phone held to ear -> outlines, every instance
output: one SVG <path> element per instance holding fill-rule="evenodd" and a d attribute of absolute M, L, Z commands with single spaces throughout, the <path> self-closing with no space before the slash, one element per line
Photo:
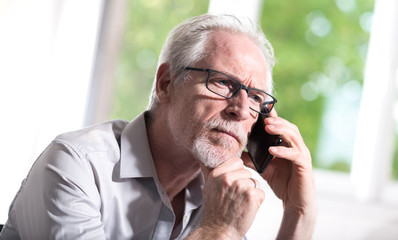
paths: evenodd
<path fill-rule="evenodd" d="M 248 139 L 248 143 L 246 147 L 251 158 L 258 173 L 263 173 L 268 166 L 274 156 L 269 153 L 269 147 L 273 146 L 277 146 L 282 143 L 282 139 L 277 135 L 272 135 L 266 132 L 265 129 L 264 119 L 269 116 L 264 115 L 260 115 L 250 134 Z"/>

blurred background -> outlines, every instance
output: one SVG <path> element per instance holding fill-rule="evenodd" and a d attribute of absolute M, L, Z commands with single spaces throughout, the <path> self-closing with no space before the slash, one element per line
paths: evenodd
<path fill-rule="evenodd" d="M 274 69 L 275 95 L 278 100 L 276 108 L 280 116 L 296 124 L 311 152 L 317 188 L 319 214 L 314 239 L 398 239 L 398 164 L 397 129 L 398 109 L 397 105 L 398 59 L 398 0 L 304 0 L 300 1 L 254 0 L 117 0 L 78 1 L 74 0 L 0 0 L 0 108 L 1 112 L 0 127 L 0 181 L 2 186 L 0 196 L 0 223 L 5 224 L 10 203 L 34 161 L 56 135 L 107 120 L 120 118 L 130 120 L 145 110 L 156 69 L 158 55 L 169 31 L 184 19 L 207 12 L 228 13 L 248 17 L 259 23 L 275 49 L 277 63 Z M 267 197 L 248 235 L 251 239 L 274 239 L 281 219 L 282 205 L 263 182 Z"/>

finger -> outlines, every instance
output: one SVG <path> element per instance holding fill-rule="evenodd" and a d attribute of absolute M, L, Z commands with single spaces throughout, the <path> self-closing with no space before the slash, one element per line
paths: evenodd
<path fill-rule="evenodd" d="M 243 152 L 241 156 L 241 158 L 243 161 L 245 166 L 255 170 L 255 167 L 253 162 L 248 152 Z"/>
<path fill-rule="evenodd" d="M 242 159 L 241 159 L 238 157 L 231 157 L 231 158 L 227 160 L 215 168 L 213 169 L 212 174 L 215 177 L 219 176 L 226 173 L 242 169 L 244 169 L 244 165 Z"/>
<path fill-rule="evenodd" d="M 207 179 L 210 173 L 211 174 L 215 177 L 219 176 L 227 172 L 230 172 L 239 169 L 243 169 L 244 167 L 242 159 L 241 159 L 237 157 L 232 157 L 221 164 L 215 168 L 210 168 L 206 166 L 201 163 L 200 164 L 201 169 L 205 179 Z"/>
<path fill-rule="evenodd" d="M 246 179 L 250 179 L 252 176 L 251 172 L 249 170 L 242 168 L 242 169 L 231 171 L 233 172 L 228 172 L 222 175 L 216 177 L 214 177 L 219 179 L 226 185 L 231 186 L 235 184 L 238 181 Z M 215 176 L 213 175 L 212 175 L 213 177 Z"/>
<path fill-rule="evenodd" d="M 279 135 L 285 143 L 285 146 L 289 146 L 291 147 L 298 146 L 302 147 L 304 144 L 304 142 L 298 129 L 297 126 L 281 118 L 275 118 L 271 120 L 266 119 L 268 124 L 267 124 L 265 128 L 267 132 L 273 135 Z"/>
<path fill-rule="evenodd" d="M 287 120 L 281 117 L 279 117 L 276 113 L 271 115 L 268 116 L 270 117 L 266 117 L 264 120 L 266 124 L 276 123 L 280 123 L 293 124 L 291 123 Z"/>
<path fill-rule="evenodd" d="M 205 181 L 207 180 L 208 176 L 212 170 L 212 169 L 206 166 L 201 162 L 199 162 L 200 167 L 204 177 Z"/>
<path fill-rule="evenodd" d="M 258 206 L 255 207 L 259 208 L 262 202 L 264 201 L 265 197 L 265 192 L 260 188 L 259 187 L 255 188 L 251 187 L 253 188 L 248 189 L 247 192 L 250 195 L 251 192 L 254 196 L 253 197 L 253 201 L 250 201 Z"/>
<path fill-rule="evenodd" d="M 264 119 L 264 122 L 266 126 L 277 125 L 281 125 L 285 127 L 288 127 L 289 129 L 293 129 L 297 128 L 296 125 L 293 124 L 285 119 L 275 116 L 277 117 L 269 117 Z"/>
<path fill-rule="evenodd" d="M 273 108 L 269 114 L 270 117 L 277 117 L 278 115 L 275 108 Z"/>
<path fill-rule="evenodd" d="M 269 152 L 277 158 L 280 158 L 288 160 L 297 165 L 307 166 L 308 164 L 311 165 L 311 157 L 308 149 L 301 151 L 296 148 L 291 148 L 279 146 L 269 147 Z"/>
<path fill-rule="evenodd" d="M 236 187 L 236 191 L 239 192 L 241 193 L 239 194 L 250 193 L 254 193 L 258 199 L 259 198 L 261 200 L 260 203 L 264 200 L 265 195 L 263 190 L 260 188 L 260 184 L 257 179 L 251 178 L 245 178 L 247 179 L 242 179 L 236 182 L 237 186 Z"/>
<path fill-rule="evenodd" d="M 277 157 L 287 159 L 295 159 L 295 152 L 293 148 L 282 147 L 278 146 L 279 147 L 274 146 L 269 148 L 269 152 L 275 157 Z"/>
<path fill-rule="evenodd" d="M 255 179 L 251 177 L 247 177 L 243 178 L 237 179 L 231 184 L 226 183 L 227 186 L 228 184 L 228 188 L 234 189 L 234 192 L 237 193 L 243 193 L 251 189 L 259 188 L 260 187 L 260 183 Z"/>
<path fill-rule="evenodd" d="M 254 184 L 254 188 L 256 188 L 260 187 L 260 186 L 259 182 L 255 179 L 253 178 L 249 178 L 252 182 Z"/>
<path fill-rule="evenodd" d="M 259 197 L 260 201 L 260 204 L 264 201 L 265 197 L 265 192 L 260 188 L 255 188 L 256 193 Z"/>

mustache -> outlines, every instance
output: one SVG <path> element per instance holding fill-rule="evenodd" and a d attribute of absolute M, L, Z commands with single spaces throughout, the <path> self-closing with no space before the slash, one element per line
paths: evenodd
<path fill-rule="evenodd" d="M 244 129 L 244 128 L 243 124 L 239 122 L 235 122 L 221 119 L 211 119 L 205 123 L 204 128 L 207 129 L 215 129 L 219 131 L 227 132 L 229 134 L 233 136 L 244 146 L 246 146 L 248 139 L 248 135 Z"/>

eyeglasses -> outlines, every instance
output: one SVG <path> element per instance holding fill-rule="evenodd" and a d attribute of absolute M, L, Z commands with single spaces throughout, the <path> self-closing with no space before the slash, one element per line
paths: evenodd
<path fill-rule="evenodd" d="M 256 112 L 264 115 L 268 115 L 271 111 L 277 101 L 274 97 L 267 93 L 259 89 L 247 87 L 238 80 L 237 79 L 226 74 L 215 70 L 209 69 L 189 67 L 186 67 L 185 70 L 192 71 L 199 71 L 208 73 L 206 84 L 207 89 L 216 94 L 227 99 L 234 98 L 242 89 L 246 90 L 248 96 L 250 109 Z"/>

